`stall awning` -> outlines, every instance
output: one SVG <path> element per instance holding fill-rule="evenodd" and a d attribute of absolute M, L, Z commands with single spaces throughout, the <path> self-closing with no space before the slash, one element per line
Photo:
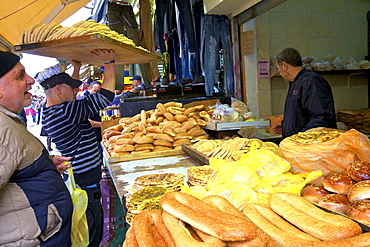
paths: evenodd
<path fill-rule="evenodd" d="M 0 4 L 1 8 L 0 13 L 0 50 L 4 50 L 20 43 L 19 38 L 22 30 L 30 28 L 35 24 L 54 23 L 52 22 L 60 23 L 90 2 L 92 0 L 10 0 L 0 0 Z"/>

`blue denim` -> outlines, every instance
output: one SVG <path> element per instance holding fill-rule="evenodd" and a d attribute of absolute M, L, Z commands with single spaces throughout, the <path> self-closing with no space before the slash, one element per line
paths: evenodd
<path fill-rule="evenodd" d="M 177 26 L 172 22 L 175 18 L 174 8 L 174 4 L 169 0 L 156 0 L 156 6 L 157 28 L 157 32 L 161 53 L 163 53 L 166 51 L 164 42 L 163 38 L 163 34 L 165 34 L 164 29 L 165 24 L 169 25 L 169 31 L 173 30 Z M 196 41 L 194 27 L 194 22 L 192 13 L 192 9 L 190 0 L 174 0 L 178 8 L 182 23 L 183 23 L 186 34 L 188 38 L 190 52 L 196 52 Z M 165 20 L 165 13 L 168 17 L 168 20 Z"/>
<path fill-rule="evenodd" d="M 188 48 L 188 45 L 184 36 L 182 35 L 181 34 L 181 38 L 183 38 L 182 47 L 182 58 L 181 56 L 182 73 L 183 77 L 181 78 L 186 78 L 193 79 L 193 77 L 191 71 L 191 63 L 190 56 Z"/>
<path fill-rule="evenodd" d="M 232 55 L 230 32 L 230 24 L 228 19 L 226 16 L 214 15 L 205 15 L 204 19 L 203 34 L 203 42 L 202 46 L 203 52 L 203 70 L 205 77 L 205 82 L 206 96 L 212 96 L 215 83 L 215 74 L 217 66 L 217 63 L 219 63 L 219 48 L 221 43 L 224 53 L 224 79 L 226 90 L 226 94 L 234 94 L 233 64 Z"/>

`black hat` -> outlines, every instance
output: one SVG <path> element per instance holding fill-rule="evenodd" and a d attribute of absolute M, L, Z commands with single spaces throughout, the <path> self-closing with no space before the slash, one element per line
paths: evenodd
<path fill-rule="evenodd" d="M 79 87 L 82 83 L 81 81 L 71 78 L 68 74 L 63 72 L 63 73 L 58 74 L 51 77 L 47 79 L 40 83 L 44 90 L 47 90 L 54 87 L 59 84 L 66 84 L 73 88 L 79 88 Z"/>
<path fill-rule="evenodd" d="M 9 71 L 19 62 L 20 58 L 20 57 L 11 52 L 8 52 L 0 51 L 0 77 L 1 77 Z"/>

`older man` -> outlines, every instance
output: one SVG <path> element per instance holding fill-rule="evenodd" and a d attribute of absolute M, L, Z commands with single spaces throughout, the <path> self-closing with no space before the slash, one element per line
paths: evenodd
<path fill-rule="evenodd" d="M 320 127 L 337 128 L 336 121 L 336 116 L 333 95 L 330 85 L 325 79 L 316 73 L 303 67 L 302 64 L 302 60 L 299 51 L 293 48 L 286 48 L 276 57 L 276 65 L 279 72 L 285 81 L 289 83 L 289 90 L 286 99 L 284 111 L 284 119 L 281 125 L 276 127 L 276 132 L 282 132 L 282 137 L 287 137 L 307 130 L 316 127 Z"/>
<path fill-rule="evenodd" d="M 69 192 L 65 185 L 60 173 L 67 169 L 61 163 L 71 158 L 56 157 L 52 160 L 42 143 L 27 131 L 25 124 L 17 113 L 30 104 L 32 100 L 29 91 L 34 81 L 25 71 L 24 66 L 19 62 L 20 58 L 13 53 L 0 51 L 0 120 L 1 124 L 0 131 L 0 231 L 0 246 L 71 246 L 70 232 L 71 228 L 72 203 Z"/>
<path fill-rule="evenodd" d="M 43 115 L 43 122 L 47 132 L 50 136 L 55 144 L 57 149 L 65 156 L 72 156 L 71 162 L 76 183 L 87 192 L 89 198 L 86 213 L 89 229 L 90 246 L 99 246 L 102 237 L 103 225 L 103 214 L 100 200 L 101 194 L 99 182 L 102 178 L 101 167 L 103 163 L 101 155 L 98 150 L 99 145 L 92 127 L 89 121 L 94 114 L 108 106 L 114 100 L 115 78 L 115 55 L 112 50 L 98 49 L 91 53 L 101 59 L 105 66 L 103 83 L 99 92 L 93 93 L 80 100 L 75 100 L 78 89 L 82 82 L 75 79 L 80 68 L 80 62 L 71 61 L 74 67 L 73 78 L 65 73 L 60 73 L 40 82 L 45 91 L 47 99 L 47 103 Z"/>

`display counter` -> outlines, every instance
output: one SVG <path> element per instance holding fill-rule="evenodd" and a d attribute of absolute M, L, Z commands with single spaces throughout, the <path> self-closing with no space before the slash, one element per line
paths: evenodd
<path fill-rule="evenodd" d="M 180 173 L 185 175 L 188 168 L 194 166 L 200 165 L 198 162 L 185 154 L 180 155 L 155 158 L 136 160 L 122 162 L 116 163 L 109 163 L 109 157 L 105 157 L 106 164 L 108 168 L 109 172 L 114 184 L 118 195 L 122 202 L 122 205 L 125 205 L 124 200 L 128 193 L 130 188 L 133 184 L 136 178 L 140 176 L 152 174 L 165 173 Z"/>
<path fill-rule="evenodd" d="M 142 97 L 124 98 L 124 102 L 120 102 L 120 117 L 130 117 L 140 113 L 141 110 L 150 110 L 155 109 L 158 103 L 165 103 L 171 101 L 181 102 L 185 105 L 191 103 L 195 101 L 218 100 L 223 104 L 231 104 L 231 97 L 198 97 L 180 96 L 176 96 L 172 95 L 167 97 Z"/>

